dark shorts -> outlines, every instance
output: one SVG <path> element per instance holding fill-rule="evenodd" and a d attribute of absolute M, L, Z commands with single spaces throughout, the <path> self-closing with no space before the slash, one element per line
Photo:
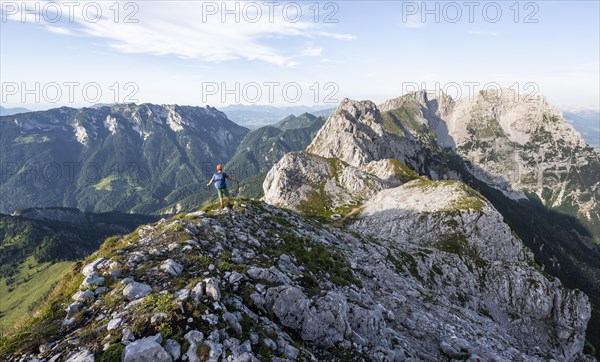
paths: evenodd
<path fill-rule="evenodd" d="M 223 188 L 225 189 L 217 189 L 219 200 L 221 200 L 225 197 L 229 197 L 229 194 L 227 188 Z"/>

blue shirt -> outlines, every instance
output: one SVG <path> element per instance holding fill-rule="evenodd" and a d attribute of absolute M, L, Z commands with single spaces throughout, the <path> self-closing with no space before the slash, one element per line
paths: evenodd
<path fill-rule="evenodd" d="M 213 175 L 213 177 L 215 188 L 220 189 L 227 189 L 226 180 L 229 176 L 226 173 L 222 172 L 218 172 Z"/>

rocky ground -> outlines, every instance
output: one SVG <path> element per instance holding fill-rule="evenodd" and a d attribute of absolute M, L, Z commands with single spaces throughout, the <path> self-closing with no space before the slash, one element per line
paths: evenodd
<path fill-rule="evenodd" d="M 320 361 L 437 361 L 454 360 L 509 361 L 586 360 L 582 353 L 585 328 L 591 312 L 584 293 L 567 290 L 556 279 L 544 274 L 491 205 L 464 184 L 450 181 L 435 182 L 419 179 L 394 189 L 382 191 L 364 206 L 362 213 L 338 222 L 316 217 L 306 217 L 256 201 L 239 202 L 232 211 L 211 210 L 185 214 L 142 227 L 127 237 L 108 239 L 100 250 L 63 281 L 73 286 L 65 289 L 31 326 L 29 338 L 14 338 L 3 346 L 14 344 L 7 360 L 76 361 L 142 360 L 165 361 Z M 415 187 L 426 197 L 415 203 Z M 52 317 L 42 315 L 53 308 Z"/>

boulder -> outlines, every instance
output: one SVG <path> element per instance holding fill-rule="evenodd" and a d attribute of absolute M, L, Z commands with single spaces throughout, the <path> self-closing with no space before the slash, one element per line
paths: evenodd
<path fill-rule="evenodd" d="M 156 362 L 171 362 L 173 359 L 169 353 L 157 342 L 156 336 L 151 337 L 146 337 L 128 344 L 123 351 L 121 357 L 121 362 L 147 362 L 151 361 Z"/>
<path fill-rule="evenodd" d="M 123 290 L 123 295 L 129 300 L 134 300 L 148 295 L 152 292 L 152 288 L 148 285 L 143 283 L 135 282 L 135 281 L 128 284 Z"/>

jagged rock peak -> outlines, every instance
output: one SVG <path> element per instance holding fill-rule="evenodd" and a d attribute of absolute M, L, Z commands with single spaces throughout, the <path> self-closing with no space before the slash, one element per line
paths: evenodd
<path fill-rule="evenodd" d="M 441 90 L 434 91 L 418 90 L 420 91 L 411 92 L 396 98 L 387 100 L 379 106 L 380 111 L 383 112 L 391 111 L 409 103 L 415 103 L 425 108 L 433 108 L 442 110 L 445 115 L 453 109 L 455 101 L 451 96 L 447 95 Z"/>
<path fill-rule="evenodd" d="M 462 179 L 478 187 L 482 182 L 503 192 L 509 198 L 526 199 L 524 191 L 533 190 L 547 204 L 554 206 L 573 204 L 593 221 L 600 216 L 594 191 L 598 189 L 599 153 L 590 149 L 544 98 L 521 96 L 509 90 L 502 92 L 490 90 L 478 93 L 474 98 L 455 101 L 443 94 L 414 93 L 386 102 L 381 113 L 370 103 L 345 100 L 328 120 L 305 153 L 283 158 L 268 174 L 264 187 L 267 202 L 347 223 L 356 231 L 381 241 L 383 246 L 394 246 L 395 251 L 388 250 L 387 257 L 401 265 L 409 265 L 418 286 L 430 288 L 434 274 L 426 281 L 423 275 L 439 267 L 441 278 L 433 283 L 440 299 L 452 296 L 463 301 L 465 294 L 475 298 L 466 303 L 480 313 L 490 315 L 497 328 L 511 335 L 509 339 L 521 346 L 516 349 L 559 349 L 562 356 L 557 360 L 586 360 L 581 354 L 590 307 L 584 292 L 566 290 L 559 281 L 535 268 L 532 255 L 504 222 L 502 216 L 480 195 L 462 183 L 453 181 L 434 181 L 430 179 Z M 526 353 L 509 355 L 492 354 L 482 360 L 536 360 Z M 413 260 L 420 247 L 437 249 L 427 261 Z M 393 168 L 415 170 L 431 178 L 405 173 L 403 178 L 387 171 Z M 350 184 L 344 184 L 338 170 L 359 170 L 363 173 L 353 172 Z M 573 169 L 580 169 L 587 177 L 573 177 Z M 385 275 L 382 280 L 392 284 L 393 275 Z M 419 355 L 419 359 L 440 360 L 433 356 Z M 460 358 L 447 348 L 450 358 Z M 374 267 L 377 259 L 370 258 L 369 264 Z M 530 330 L 527 336 L 520 334 L 526 329 Z M 457 268 L 448 274 L 445 268 Z M 395 178 L 400 184 L 391 185 Z M 513 348 L 512 341 L 505 348 Z M 444 327 L 429 325 L 433 329 Z"/>
<path fill-rule="evenodd" d="M 354 101 L 346 98 L 340 104 L 335 113 L 331 115 L 305 151 L 327 158 L 337 158 L 355 167 L 359 168 L 372 161 L 389 158 L 395 158 L 403 162 L 408 157 L 416 153 L 415 147 L 406 139 L 398 141 L 398 139 L 406 136 L 405 132 L 399 128 L 392 136 L 376 104 L 370 101 Z"/>
<path fill-rule="evenodd" d="M 340 113 L 344 113 L 350 115 L 354 119 L 358 120 L 366 118 L 368 119 L 375 120 L 379 118 L 379 110 L 375 104 L 371 101 L 367 100 L 359 101 L 352 100 L 348 98 L 344 98 L 340 103 L 336 109 L 335 114 Z"/>

